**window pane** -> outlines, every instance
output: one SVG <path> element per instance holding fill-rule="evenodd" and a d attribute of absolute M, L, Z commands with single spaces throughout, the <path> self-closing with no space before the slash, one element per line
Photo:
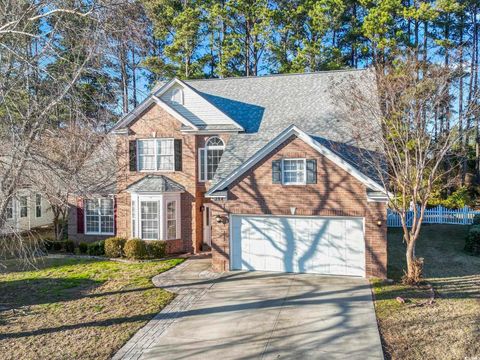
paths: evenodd
<path fill-rule="evenodd" d="M 89 233 L 98 233 L 99 231 L 99 216 L 96 215 L 94 216 L 87 215 L 86 218 L 86 232 Z"/>
<path fill-rule="evenodd" d="M 172 155 L 159 155 L 157 159 L 157 169 L 160 170 L 173 170 L 174 168 L 174 156 Z"/>
<path fill-rule="evenodd" d="M 141 207 L 140 212 L 141 222 L 141 235 L 142 239 L 157 239 L 159 238 L 158 203 L 157 201 L 143 201 L 140 203 Z"/>
<path fill-rule="evenodd" d="M 6 212 L 6 218 L 8 219 L 12 219 L 13 217 L 13 203 L 12 199 L 10 199 L 7 205 Z"/>
<path fill-rule="evenodd" d="M 40 194 L 36 194 L 35 198 L 36 208 L 35 207 L 36 213 L 36 217 L 38 218 L 42 216 L 42 199 Z"/>
<path fill-rule="evenodd" d="M 138 156 L 139 170 L 155 170 L 155 140 L 138 140 Z"/>
<path fill-rule="evenodd" d="M 294 160 L 286 159 L 283 162 L 283 180 L 284 184 L 288 184 L 303 183 L 305 182 L 305 163 L 303 159 Z"/>
<path fill-rule="evenodd" d="M 201 149 L 199 153 L 200 175 L 200 181 L 204 181 L 206 180 L 205 175 L 205 150 L 203 149 Z"/>
<path fill-rule="evenodd" d="M 113 216 L 114 211 L 113 207 L 113 199 L 101 199 L 100 202 L 100 214 L 103 215 L 109 215 Z"/>
<path fill-rule="evenodd" d="M 86 200 L 85 203 L 85 207 L 86 215 L 98 215 L 98 201 L 96 200 Z"/>
<path fill-rule="evenodd" d="M 176 202 L 172 201 L 167 203 L 167 239 L 175 239 L 176 237 Z"/>
<path fill-rule="evenodd" d="M 174 170 L 174 143 L 173 139 L 162 139 L 157 141 L 157 170 Z"/>
<path fill-rule="evenodd" d="M 216 171 L 221 157 L 223 153 L 223 150 L 219 149 L 217 150 L 207 150 L 207 179 L 209 180 L 213 179 L 214 175 Z"/>
<path fill-rule="evenodd" d="M 27 217 L 28 215 L 28 198 L 25 196 L 21 196 L 20 199 L 20 217 Z"/>
<path fill-rule="evenodd" d="M 132 228 L 132 236 L 135 237 L 137 232 L 136 231 L 136 215 L 137 211 L 136 207 L 136 203 L 137 202 L 133 201 L 131 203 L 131 210 Z"/>

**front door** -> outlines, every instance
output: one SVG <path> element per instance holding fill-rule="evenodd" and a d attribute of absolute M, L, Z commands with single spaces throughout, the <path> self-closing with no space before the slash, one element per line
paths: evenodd
<path fill-rule="evenodd" d="M 203 219 L 203 243 L 211 247 L 211 212 L 210 205 L 208 204 L 204 204 Z"/>

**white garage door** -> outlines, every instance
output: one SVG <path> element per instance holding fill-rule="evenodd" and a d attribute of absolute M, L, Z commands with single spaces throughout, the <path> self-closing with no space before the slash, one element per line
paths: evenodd
<path fill-rule="evenodd" d="M 231 251 L 232 269 L 311 273 L 339 275 L 365 276 L 365 250 L 363 224 L 363 218 L 341 217 L 307 217 L 241 216 L 232 216 L 231 227 Z"/>

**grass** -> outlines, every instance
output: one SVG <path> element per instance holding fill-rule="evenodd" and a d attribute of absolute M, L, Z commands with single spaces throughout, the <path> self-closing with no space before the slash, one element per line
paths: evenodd
<path fill-rule="evenodd" d="M 468 230 L 468 226 L 444 225 L 424 225 L 416 249 L 417 256 L 425 257 L 425 280 L 433 286 L 435 293 L 435 300 L 433 305 L 416 306 L 428 300 L 430 294 L 426 286 L 412 287 L 401 285 L 399 281 L 405 268 L 405 255 L 401 229 L 388 229 L 388 277 L 394 279 L 396 283 L 389 285 L 376 280 L 373 284 L 376 301 L 375 306 L 385 353 L 387 359 L 480 359 L 480 258 L 468 255 L 463 250 L 465 237 Z M 401 304 L 396 299 L 397 295 L 407 299 L 407 303 Z"/>
<path fill-rule="evenodd" d="M 37 265 L 37 270 L 22 271 L 17 263 L 13 262 L 0 274 L 0 359 L 108 359 L 141 327 L 174 298 L 173 294 L 153 286 L 150 280 L 153 276 L 169 269 L 183 261 L 182 259 L 140 263 L 126 263 L 98 260 L 71 258 L 44 258 Z"/>

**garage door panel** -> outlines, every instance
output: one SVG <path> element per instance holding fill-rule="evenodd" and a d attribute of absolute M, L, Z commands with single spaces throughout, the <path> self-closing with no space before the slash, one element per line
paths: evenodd
<path fill-rule="evenodd" d="M 363 219 L 359 218 L 283 217 L 267 216 L 263 217 L 241 216 L 232 216 L 232 269 L 314 273 L 344 275 L 364 276 L 365 270 L 363 230 Z"/>

